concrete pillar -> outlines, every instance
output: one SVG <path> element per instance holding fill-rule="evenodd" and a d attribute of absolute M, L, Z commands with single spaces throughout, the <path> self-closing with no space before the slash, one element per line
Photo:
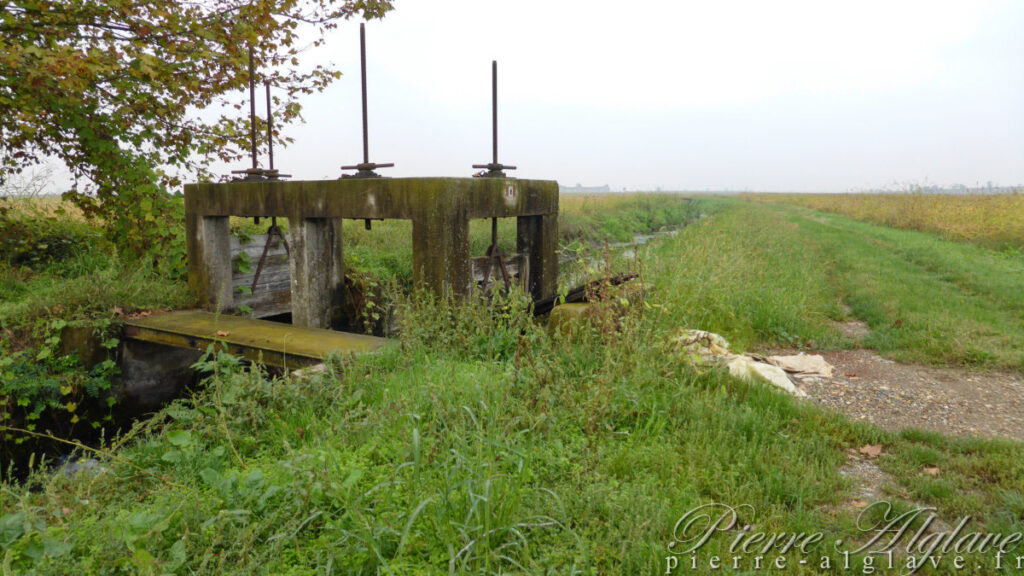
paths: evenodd
<path fill-rule="evenodd" d="M 525 216 L 517 217 L 517 253 L 529 252 L 529 290 L 534 299 L 546 298 L 554 295 L 557 290 L 558 266 L 558 234 L 557 213 L 537 216 Z"/>
<path fill-rule="evenodd" d="M 452 296 L 465 296 L 469 294 L 472 286 L 472 273 L 470 260 L 469 219 L 465 213 L 448 213 L 438 208 L 413 217 L 413 229 L 412 233 L 414 284 L 417 288 L 429 288 L 439 295 Z"/>
<path fill-rule="evenodd" d="M 340 303 L 342 285 L 344 277 L 341 219 L 290 217 L 288 233 L 289 253 L 289 266 L 291 278 L 292 325 L 318 328 L 330 328 L 333 312 Z"/>
<path fill-rule="evenodd" d="M 218 311 L 232 309 L 234 301 L 232 282 L 232 268 L 230 252 L 230 239 L 229 216 L 201 216 L 190 212 L 186 217 L 186 228 L 188 256 L 188 278 L 190 287 L 197 298 L 199 305 L 209 310 Z"/>

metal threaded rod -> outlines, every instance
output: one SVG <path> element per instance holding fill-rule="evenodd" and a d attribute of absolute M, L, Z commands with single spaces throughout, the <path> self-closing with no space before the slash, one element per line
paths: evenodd
<path fill-rule="evenodd" d="M 267 122 L 267 134 L 269 170 L 274 171 L 273 141 L 273 120 L 271 102 L 271 91 L 270 80 L 265 80 L 266 100 Z"/>
<path fill-rule="evenodd" d="M 255 91 L 256 77 L 254 48 L 250 45 L 248 49 L 248 78 L 250 118 L 250 145 L 251 167 L 244 170 L 235 170 L 231 173 L 243 175 L 232 179 L 236 181 L 255 181 L 276 180 L 289 177 L 288 175 L 280 174 L 274 169 L 273 146 L 273 125 L 270 80 L 264 80 L 266 92 L 267 120 L 266 134 L 269 159 L 269 170 L 259 169 L 258 156 L 257 121 L 255 99 Z M 259 223 L 259 217 L 254 217 L 257 224 Z"/>
<path fill-rule="evenodd" d="M 505 178 L 506 176 L 503 170 L 511 170 L 517 168 L 514 166 L 500 164 L 498 160 L 498 82 L 497 61 L 493 59 L 492 64 L 492 162 L 488 164 L 474 164 L 472 168 L 479 169 L 483 168 L 488 171 L 476 174 L 474 176 L 487 177 L 498 177 Z"/>
<path fill-rule="evenodd" d="M 360 22 L 360 51 L 362 94 L 362 117 L 363 139 L 363 164 L 369 163 L 368 144 L 368 122 L 367 99 L 367 77 L 366 54 L 365 31 L 365 24 Z"/>
<path fill-rule="evenodd" d="M 492 63 L 492 133 L 493 155 L 493 163 L 498 165 L 498 97 L 497 62 L 495 59 Z"/>
<path fill-rule="evenodd" d="M 368 108 L 367 85 L 366 47 L 365 36 L 365 24 L 360 22 L 360 49 L 362 112 L 363 159 L 362 163 L 352 166 L 342 166 L 342 170 L 356 169 L 357 173 L 353 175 L 345 175 L 341 177 L 370 178 L 380 178 L 379 174 L 375 173 L 373 169 L 380 168 L 393 167 L 394 163 L 373 163 L 369 161 L 368 138 Z"/>
<path fill-rule="evenodd" d="M 254 55 L 252 46 L 250 46 L 248 51 L 249 63 L 250 122 L 250 136 L 252 168 L 257 170 L 258 166 L 257 155 L 256 129 L 255 86 L 255 74 Z"/>

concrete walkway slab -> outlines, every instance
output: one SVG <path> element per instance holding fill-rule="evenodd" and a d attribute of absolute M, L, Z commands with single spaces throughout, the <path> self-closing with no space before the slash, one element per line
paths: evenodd
<path fill-rule="evenodd" d="M 124 331 L 125 338 L 183 348 L 205 351 L 212 344 L 223 346 L 231 353 L 253 361 L 284 368 L 295 369 L 320 363 L 329 352 L 359 354 L 372 352 L 395 342 L 384 338 L 293 325 L 222 314 L 188 310 L 155 315 L 125 322 Z"/>

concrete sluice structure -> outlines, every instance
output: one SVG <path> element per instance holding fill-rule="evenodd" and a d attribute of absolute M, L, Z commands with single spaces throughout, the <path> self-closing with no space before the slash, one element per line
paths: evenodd
<path fill-rule="evenodd" d="M 236 312 L 236 291 L 233 285 L 229 217 L 287 217 L 292 321 L 295 326 L 329 329 L 334 311 L 341 303 L 344 274 L 344 249 L 341 232 L 344 220 L 407 219 L 412 221 L 414 287 L 456 297 L 468 295 L 473 287 L 469 234 L 470 219 L 517 218 L 517 252 L 526 255 L 529 272 L 528 288 L 534 300 L 553 296 L 557 287 L 558 187 L 555 181 L 523 180 L 508 178 L 348 178 L 328 181 L 247 181 L 217 184 L 194 184 L 185 186 L 185 197 L 189 283 L 202 307 L 213 312 Z"/>
<path fill-rule="evenodd" d="M 333 316 L 342 303 L 345 266 L 342 230 L 345 219 L 360 227 L 365 219 L 411 219 L 414 287 L 454 298 L 468 297 L 476 288 L 470 251 L 469 220 L 516 217 L 518 270 L 527 270 L 527 288 L 535 301 L 555 296 L 558 274 L 558 186 L 556 182 L 507 178 L 347 178 L 327 181 L 243 181 L 214 184 L 193 184 L 185 186 L 188 280 L 202 310 L 183 310 L 125 321 L 121 355 L 122 378 L 115 395 L 148 410 L 178 395 L 189 379 L 191 363 L 212 346 L 253 361 L 290 370 L 320 362 L 329 352 L 361 354 L 389 345 L 388 339 L 330 331 Z M 259 320 L 260 310 L 240 314 L 239 306 L 255 299 L 242 297 L 232 263 L 231 216 L 288 218 L 287 255 L 292 325 Z M 281 312 L 288 293 L 281 298 L 258 300 L 264 304 L 263 316 Z M 284 269 L 277 252 L 278 267 Z"/>

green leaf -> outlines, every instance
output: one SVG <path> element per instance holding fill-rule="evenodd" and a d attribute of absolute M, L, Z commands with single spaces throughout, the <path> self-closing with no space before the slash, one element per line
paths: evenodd
<path fill-rule="evenodd" d="M 210 468 L 205 468 L 199 472 L 200 476 L 207 485 L 213 488 L 219 488 L 220 485 L 223 479 L 222 475 L 218 472 Z"/>
<path fill-rule="evenodd" d="M 187 550 L 184 539 L 178 539 L 171 547 L 169 551 L 170 562 L 165 562 L 163 568 L 172 572 L 177 570 L 187 561 L 188 557 Z"/>
<path fill-rule="evenodd" d="M 187 430 L 172 430 L 167 435 L 168 441 L 175 446 L 182 447 L 190 445 L 192 442 L 192 434 Z"/>
<path fill-rule="evenodd" d="M 25 514 L 20 513 L 8 514 L 0 517 L 0 549 L 5 549 L 20 538 L 25 533 L 24 526 Z"/>
<path fill-rule="evenodd" d="M 71 543 L 66 542 L 52 538 L 44 537 L 43 540 L 43 554 L 50 557 L 55 558 L 63 557 L 71 551 L 73 547 Z"/>

